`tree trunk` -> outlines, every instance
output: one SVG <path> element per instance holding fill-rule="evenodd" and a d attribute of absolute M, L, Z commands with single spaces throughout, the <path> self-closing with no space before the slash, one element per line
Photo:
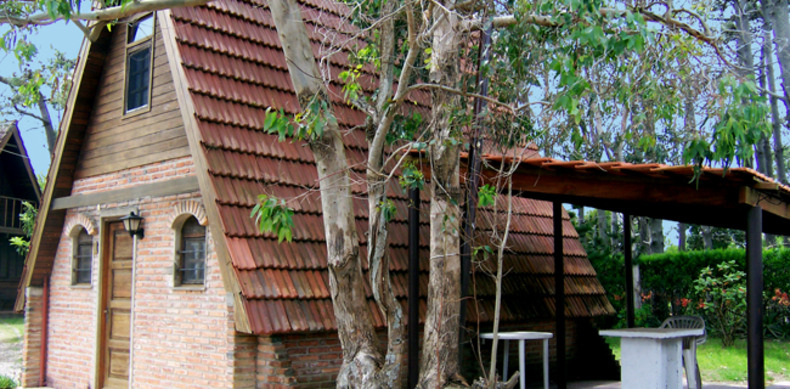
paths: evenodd
<path fill-rule="evenodd" d="M 349 175 L 349 168 L 339 130 L 335 121 L 328 121 L 321 135 L 309 141 L 309 146 L 315 157 L 320 185 L 322 208 L 327 247 L 329 280 L 338 334 L 343 352 L 343 361 L 337 377 L 337 387 L 342 388 L 375 388 L 381 386 L 377 380 L 377 373 L 382 360 L 374 330 L 370 311 L 366 309 L 367 305 L 359 254 L 359 244 L 355 224 Z M 311 48 L 298 3 L 294 0 L 272 0 L 269 5 L 286 58 L 292 82 L 300 105 L 305 108 L 312 99 L 322 99 L 331 105 Z"/>
<path fill-rule="evenodd" d="M 47 142 L 48 150 L 51 158 L 54 156 L 57 133 L 53 126 L 49 110 L 46 104 L 46 100 L 44 96 L 39 91 L 39 98 L 37 102 L 38 107 L 40 112 L 40 119 L 44 128 L 45 133 Z"/>
<path fill-rule="evenodd" d="M 602 243 L 606 243 L 609 242 L 609 236 L 608 232 L 609 230 L 609 226 L 606 219 L 606 211 L 602 209 L 597 209 L 596 212 L 597 226 L 595 234 Z"/>
<path fill-rule="evenodd" d="M 770 177 L 773 177 L 773 157 L 768 136 L 763 134 L 757 144 L 758 154 L 758 171 Z M 769 90 L 767 83 L 767 75 L 769 66 L 771 62 L 768 57 L 770 54 L 770 41 L 769 33 L 766 31 L 764 42 L 760 52 L 760 61 L 759 84 L 762 89 Z M 771 96 L 767 96 L 770 102 L 774 100 Z M 773 103 L 771 109 L 773 119 Z M 779 124 L 772 120 L 773 125 Z M 765 50 L 767 46 L 768 51 Z"/>
<path fill-rule="evenodd" d="M 423 351 L 421 357 L 419 387 L 426 389 L 442 388 L 450 385 L 452 380 L 458 379 L 458 339 L 461 289 L 460 284 L 461 267 L 460 256 L 460 242 L 461 194 L 459 170 L 459 156 L 462 131 L 453 120 L 454 109 L 461 106 L 461 100 L 456 94 L 435 88 L 432 92 L 433 113 L 429 126 L 433 142 L 429 149 L 432 169 L 431 181 L 430 228 L 430 273 L 428 289 L 428 302 L 424 332 Z M 453 10 L 453 1 L 442 1 L 444 6 L 434 6 L 432 17 L 435 28 L 433 32 L 431 62 L 429 77 L 432 83 L 455 88 L 459 80 L 459 62 L 458 51 L 460 39 L 459 16 Z"/>
<path fill-rule="evenodd" d="M 779 182 L 786 183 L 787 176 L 786 175 L 784 152 L 781 136 L 781 127 L 780 118 L 778 110 L 778 98 L 770 96 L 770 104 L 772 120 L 772 127 L 774 146 L 774 153 L 776 164 L 776 177 Z M 773 93 L 777 92 L 773 63 L 773 53 L 770 41 L 770 33 L 766 32 L 765 40 L 763 49 L 765 61 L 767 84 L 768 90 Z M 786 104 L 790 108 L 790 103 Z"/>
<path fill-rule="evenodd" d="M 384 152 L 385 140 L 391 124 L 391 112 L 397 109 L 396 104 L 392 102 L 389 113 L 385 107 L 387 103 L 391 101 L 394 76 L 394 58 L 395 46 L 394 17 L 387 17 L 382 21 L 379 36 L 379 46 L 381 54 L 379 86 L 376 108 L 377 112 L 374 132 L 368 132 L 367 139 L 369 146 L 367 172 L 369 218 L 368 239 L 368 256 L 370 285 L 377 305 L 387 323 L 387 347 L 384 363 L 378 374 L 378 381 L 390 388 L 401 388 L 405 375 L 403 363 L 407 344 L 403 319 L 403 310 L 394 293 L 389 268 L 390 258 L 386 253 L 388 246 L 388 221 L 385 214 L 388 210 L 386 188 L 387 176 L 384 170 Z M 396 3 L 392 1 L 384 3 L 381 11 L 382 15 L 388 15 L 395 10 Z"/>
<path fill-rule="evenodd" d="M 712 250 L 713 248 L 713 241 L 712 228 L 709 226 L 700 226 L 700 229 L 703 240 L 704 248 L 706 250 Z"/>
<path fill-rule="evenodd" d="M 772 24 L 774 35 L 774 42 L 776 46 L 777 56 L 779 63 L 783 89 L 786 101 L 786 105 L 790 106 L 790 76 L 790 17 L 788 14 L 788 0 L 774 0 L 773 5 L 772 20 Z M 790 121 L 790 115 L 786 118 Z"/>
<path fill-rule="evenodd" d="M 686 249 L 686 231 L 688 227 L 685 223 L 679 223 L 678 226 L 678 247 L 679 251 L 685 251 Z"/>
<path fill-rule="evenodd" d="M 650 227 L 651 237 L 651 243 L 650 247 L 651 253 L 657 254 L 658 253 L 663 253 L 665 250 L 663 224 L 663 220 L 661 219 L 649 218 L 648 221 Z"/>

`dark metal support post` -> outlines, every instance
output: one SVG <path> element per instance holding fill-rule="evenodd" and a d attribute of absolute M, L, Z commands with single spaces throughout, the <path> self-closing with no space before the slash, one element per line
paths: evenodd
<path fill-rule="evenodd" d="M 631 227 L 631 214 L 623 214 L 624 252 L 626 287 L 625 298 L 626 296 L 626 308 L 627 328 L 635 328 L 635 305 L 633 269 Z"/>
<path fill-rule="evenodd" d="M 408 235 L 409 254 L 408 277 L 408 388 L 415 388 L 418 382 L 419 366 L 419 249 L 419 223 L 420 191 L 416 188 L 409 189 L 410 203 L 408 214 L 409 237 Z"/>
<path fill-rule="evenodd" d="M 480 154 L 482 147 L 482 139 L 480 135 L 482 131 L 482 113 L 487 103 L 479 97 L 475 99 L 474 111 L 475 123 L 470 139 L 468 162 L 469 166 L 466 183 L 467 189 L 462 218 L 462 229 L 463 233 L 460 250 L 461 258 L 461 295 L 462 299 L 459 317 L 459 366 L 463 366 L 464 352 L 464 343 L 467 337 L 465 332 L 466 324 L 466 301 L 469 296 L 473 234 L 475 229 L 476 211 L 478 199 L 478 188 L 481 165 Z M 488 81 L 487 77 L 481 77 L 480 70 L 482 66 L 490 57 L 490 47 L 492 27 L 489 23 L 488 28 L 481 33 L 481 39 L 478 69 L 478 87 L 480 96 L 488 96 Z"/>
<path fill-rule="evenodd" d="M 762 293 L 763 289 L 762 240 L 762 210 L 760 206 L 750 208 L 747 214 L 746 242 L 747 246 L 746 252 L 747 260 L 747 331 L 748 385 L 750 389 L 764 389 L 764 366 L 763 321 Z"/>
<path fill-rule="evenodd" d="M 562 216 L 562 203 L 558 201 L 553 201 L 553 224 L 554 246 L 555 288 L 556 349 L 557 351 L 557 384 L 559 389 L 566 389 L 566 324 L 565 305 L 564 260 L 563 243 L 564 239 L 562 225 L 563 221 Z"/>

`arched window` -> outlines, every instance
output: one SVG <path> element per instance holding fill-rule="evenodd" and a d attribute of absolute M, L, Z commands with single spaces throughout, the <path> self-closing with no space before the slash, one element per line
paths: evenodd
<path fill-rule="evenodd" d="M 177 267 L 175 274 L 175 285 L 199 285 L 204 283 L 205 275 L 206 241 L 206 228 L 200 225 L 198 221 L 194 216 L 190 216 L 183 224 L 180 230 L 180 246 L 177 251 L 177 259 L 176 263 Z"/>
<path fill-rule="evenodd" d="M 91 281 L 92 260 L 93 242 L 92 238 L 84 228 L 80 227 L 79 229 L 79 233 L 74 236 L 73 243 L 72 277 L 72 285 L 90 285 Z"/>

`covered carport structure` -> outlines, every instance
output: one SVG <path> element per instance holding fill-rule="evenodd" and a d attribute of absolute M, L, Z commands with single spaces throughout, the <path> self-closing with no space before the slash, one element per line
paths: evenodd
<path fill-rule="evenodd" d="M 634 164 L 619 162 L 563 161 L 549 158 L 524 158 L 518 159 L 492 155 L 482 155 L 483 166 L 480 172 L 482 183 L 493 182 L 500 171 L 512 171 L 513 192 L 520 196 L 554 202 L 555 232 L 555 274 L 563 275 L 560 212 L 563 203 L 588 206 L 624 214 L 626 275 L 626 290 L 633 291 L 633 276 L 631 268 L 630 216 L 644 216 L 688 223 L 745 230 L 747 243 L 747 314 L 748 388 L 764 388 L 763 311 L 762 301 L 763 279 L 762 250 L 762 232 L 790 236 L 790 188 L 749 168 L 720 168 L 684 166 L 670 166 L 658 164 Z M 556 309 L 557 320 L 556 339 L 564 343 L 564 309 Z M 629 327 L 634 326 L 634 295 L 628 292 L 627 315 Z M 558 354 L 560 387 L 564 387 L 564 359 Z M 557 305 L 563 304 L 564 285 L 557 285 Z M 565 345 L 558 342 L 558 351 Z"/>
<path fill-rule="evenodd" d="M 762 292 L 763 288 L 762 233 L 790 236 L 790 188 L 752 169 L 746 168 L 721 168 L 614 162 L 564 161 L 538 156 L 534 147 L 523 157 L 517 158 L 486 154 L 479 156 L 482 164 L 474 163 L 473 173 L 469 174 L 466 164 L 462 164 L 462 176 L 468 177 L 470 189 L 486 183 L 494 183 L 503 170 L 511 173 L 513 195 L 553 202 L 554 225 L 555 299 L 557 306 L 564 306 L 562 208 L 563 203 L 593 207 L 624 214 L 624 224 L 627 303 L 627 320 L 629 327 L 634 327 L 634 305 L 631 243 L 630 216 L 643 216 L 687 223 L 745 230 L 747 243 L 747 324 L 748 388 L 761 389 L 765 386 L 764 368 Z M 417 283 L 416 270 L 418 261 L 416 228 L 410 228 L 409 321 L 416 320 Z M 565 389 L 565 309 L 556 309 L 557 367 L 558 386 Z M 411 382 L 416 382 L 416 366 L 417 332 L 410 327 L 409 340 L 410 358 L 409 373 Z M 411 227 L 417 226 L 417 210 L 412 208 L 409 217 Z M 414 204 L 419 204 L 419 191 L 412 189 L 411 194 Z M 469 155 L 461 155 L 466 162 Z M 474 220 L 474 208 L 470 218 Z"/>

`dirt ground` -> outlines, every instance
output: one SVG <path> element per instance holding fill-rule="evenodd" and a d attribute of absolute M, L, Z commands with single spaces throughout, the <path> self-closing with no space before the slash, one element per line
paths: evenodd
<path fill-rule="evenodd" d="M 22 359 L 22 326 L 17 324 L 21 319 L 14 319 L 14 316 L 10 317 L 6 316 L 0 316 L 0 375 L 6 376 L 11 378 L 18 382 L 21 373 Z"/>

